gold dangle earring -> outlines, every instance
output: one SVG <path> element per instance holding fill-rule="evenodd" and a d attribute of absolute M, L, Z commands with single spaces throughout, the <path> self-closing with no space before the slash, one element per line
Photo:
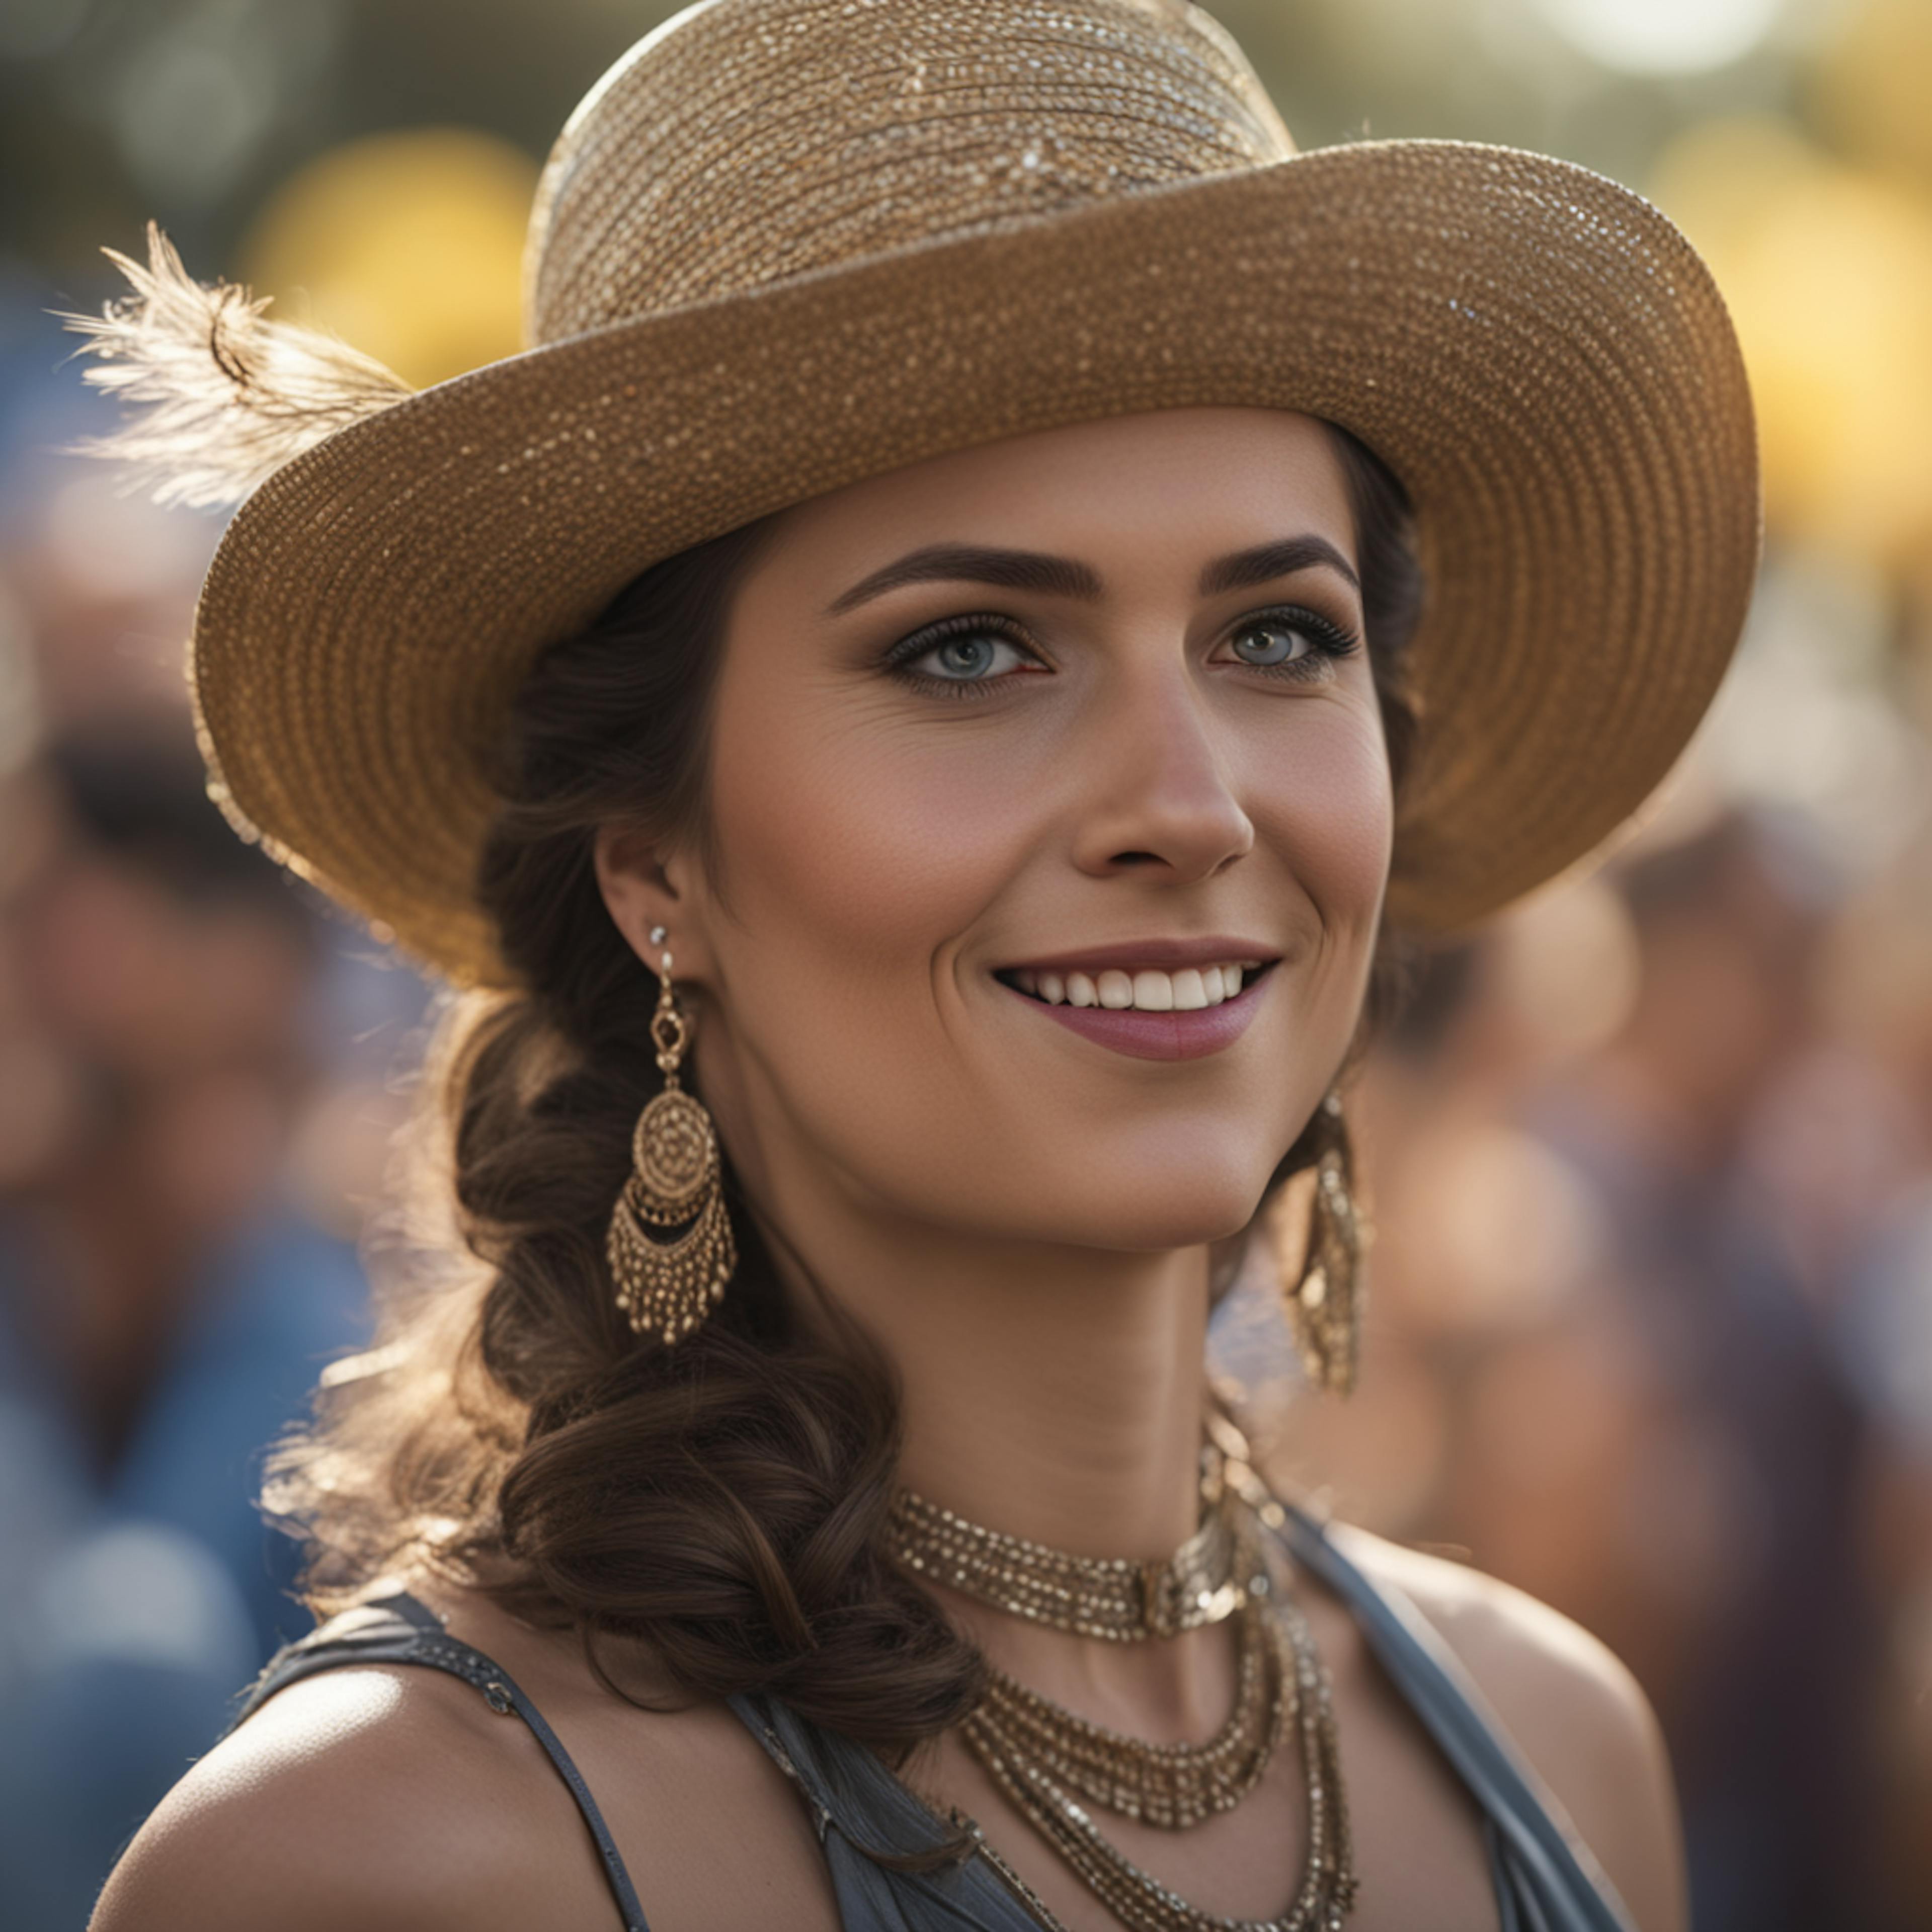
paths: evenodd
<path fill-rule="evenodd" d="M 1316 1117 L 1318 1151 L 1300 1275 L 1287 1298 L 1288 1318 L 1310 1381 L 1327 1392 L 1346 1396 L 1356 1384 L 1364 1295 L 1362 1264 L 1368 1229 L 1354 1196 L 1352 1146 L 1339 1094 L 1330 1092 L 1322 1102 Z"/>
<path fill-rule="evenodd" d="M 650 1028 L 664 1087 L 642 1110 L 632 1139 L 632 1170 L 613 1210 L 605 1251 L 616 1290 L 616 1299 L 636 1334 L 654 1334 L 668 1346 L 698 1327 L 719 1300 L 736 1265 L 736 1253 L 722 1185 L 722 1165 L 713 1122 L 699 1100 L 682 1088 L 677 1071 L 688 1042 L 690 1028 L 674 995 L 671 953 L 664 949 L 658 970 L 662 986 Z M 662 949 L 668 936 L 664 927 L 650 931 L 651 944 Z M 647 1231 L 680 1228 L 686 1230 L 663 1240 Z"/>

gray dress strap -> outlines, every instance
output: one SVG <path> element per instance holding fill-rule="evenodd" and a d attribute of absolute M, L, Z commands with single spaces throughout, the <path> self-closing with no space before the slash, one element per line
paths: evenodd
<path fill-rule="evenodd" d="M 448 1635 L 435 1612 L 408 1593 L 399 1592 L 344 1612 L 295 1642 L 284 1646 L 240 1696 L 222 1735 L 225 1737 L 278 1691 L 305 1678 L 334 1669 L 361 1665 L 407 1665 L 436 1669 L 466 1682 L 497 1716 L 514 1716 L 530 1729 L 571 1792 L 596 1850 L 625 1932 L 648 1932 L 644 1916 L 620 1855 L 585 1780 L 548 1721 L 508 1673 L 484 1654 Z"/>
<path fill-rule="evenodd" d="M 1635 1932 L 1627 1910 L 1592 1855 L 1553 1815 L 1543 1786 L 1498 1725 L 1465 1668 L 1411 1599 L 1391 1584 L 1372 1582 L 1342 1552 L 1314 1518 L 1289 1506 L 1283 1536 L 1292 1558 L 1327 1584 L 1352 1611 L 1372 1652 L 1481 1808 L 1503 1932 Z"/>
<path fill-rule="evenodd" d="M 953 1839 L 953 1832 L 868 1748 L 802 1719 L 777 1700 L 742 1694 L 728 1700 L 730 1708 L 799 1790 L 815 1826 L 828 1865 L 844 1932 L 1040 1932 L 1040 1922 L 986 1859 L 976 1856 L 927 1871 L 908 1871 L 880 1862 L 932 1852 Z"/>

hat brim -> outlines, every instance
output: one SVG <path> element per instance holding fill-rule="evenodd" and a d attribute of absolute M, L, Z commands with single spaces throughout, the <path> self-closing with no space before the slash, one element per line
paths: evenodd
<path fill-rule="evenodd" d="M 235 516 L 206 578 L 194 625 L 193 677 L 219 796 L 283 859 L 460 982 L 502 976 L 472 888 L 512 694 L 538 651 L 583 625 L 650 563 L 786 505 L 958 448 L 1100 417 L 1185 406 L 1247 405 L 1304 411 L 1348 428 L 1400 476 L 1414 500 L 1429 594 L 1414 648 L 1424 722 L 1397 829 L 1390 914 L 1424 931 L 1459 928 L 1562 871 L 1600 843 L 1648 794 L 1688 742 L 1731 656 L 1750 596 L 1760 538 L 1753 413 L 1735 335 L 1708 272 L 1672 224 L 1640 197 L 1587 170 L 1544 156 L 1463 142 L 1404 141 L 1348 145 L 998 227 L 572 338 L 442 383 L 335 435 L 274 474 Z"/>

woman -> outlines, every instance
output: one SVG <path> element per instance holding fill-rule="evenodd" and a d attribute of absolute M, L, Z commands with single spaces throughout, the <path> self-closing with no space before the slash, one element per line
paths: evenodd
<path fill-rule="evenodd" d="M 1634 196 L 1554 160 L 1452 144 L 1386 143 L 1298 158 L 1238 49 L 1203 14 L 1166 0 L 710 0 L 640 44 L 572 117 L 540 190 L 530 264 L 531 353 L 411 399 L 382 372 L 184 281 L 159 243 L 138 304 L 94 323 L 105 381 L 160 406 L 117 446 L 206 500 L 256 488 L 222 544 L 197 615 L 194 675 L 221 796 L 274 850 L 475 993 L 457 1010 L 440 1067 L 467 1274 L 446 1268 L 391 1310 L 382 1347 L 333 1374 L 316 1430 L 283 1454 L 272 1500 L 311 1537 L 310 1600 L 336 1619 L 278 1662 L 122 1860 L 97 1926 L 698 1927 L 1679 1927 L 1683 1890 L 1666 1767 L 1641 1694 L 1590 1638 L 1504 1586 L 1284 1507 L 1203 1385 L 1207 1316 L 1291 1178 L 1313 1194 L 1288 1304 L 1318 1379 L 1352 1378 L 1358 1240 L 1336 1081 L 1373 1027 L 1402 936 L 1466 922 L 1574 861 L 1635 806 L 1681 747 L 1722 670 L 1748 596 L 1757 529 L 1749 404 L 1723 308 L 1688 248 Z"/>

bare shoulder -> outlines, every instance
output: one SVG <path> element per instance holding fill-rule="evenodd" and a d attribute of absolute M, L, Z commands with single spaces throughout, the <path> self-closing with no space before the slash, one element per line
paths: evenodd
<path fill-rule="evenodd" d="M 92 1932 L 525 1932 L 533 1925 L 616 1926 L 610 1881 L 571 1793 L 528 1726 L 496 1711 L 464 1680 L 420 1666 L 355 1665 L 323 1672 L 284 1688 L 191 1769 L 138 1834 L 102 1894 Z M 569 1634 L 536 1631 L 482 1601 L 420 1589 L 456 1635 L 497 1662 L 543 1714 L 594 1796 L 656 1932 L 758 1932 L 782 1921 L 802 1932 L 829 1932 L 838 1921 L 820 1852 L 798 1796 L 743 1726 L 721 1703 L 627 1702 L 593 1676 Z"/>
<path fill-rule="evenodd" d="M 1637 1680 L 1610 1649 L 1577 1623 L 1517 1588 L 1463 1564 L 1403 1547 L 1358 1529 L 1336 1528 L 1336 1539 L 1365 1573 L 1405 1592 L 1444 1638 L 1627 1904 L 1641 1932 L 1683 1932 L 1688 1915 L 1679 1816 L 1668 1756 L 1654 1714 Z"/>
<path fill-rule="evenodd" d="M 254 1932 L 271 1923 L 289 1932 L 333 1932 L 352 1922 L 368 1932 L 466 1927 L 487 1932 L 543 1922 L 559 1876 L 545 1840 L 568 1846 L 542 1790 L 508 1737 L 483 1732 L 487 1709 L 458 1682 L 421 1669 L 356 1666 L 290 1685 L 191 1768 L 145 1824 L 112 1876 L 97 1909 L 90 1932 Z"/>

